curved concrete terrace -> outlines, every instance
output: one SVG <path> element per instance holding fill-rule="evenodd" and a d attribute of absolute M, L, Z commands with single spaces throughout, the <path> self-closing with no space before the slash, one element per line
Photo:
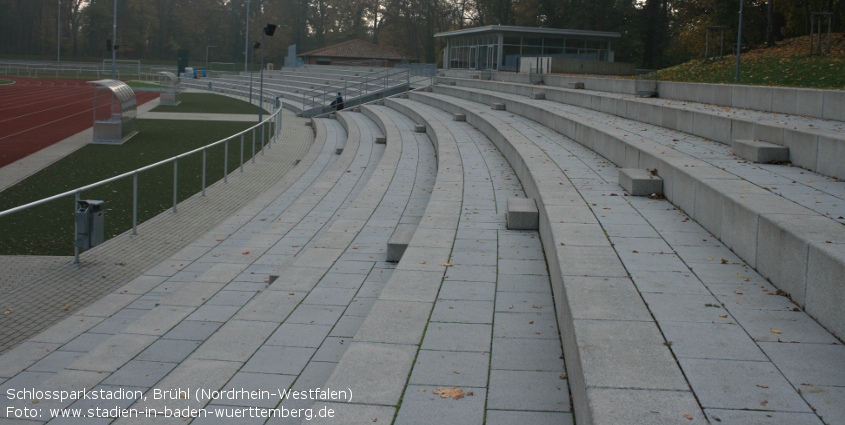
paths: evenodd
<path fill-rule="evenodd" d="M 384 103 L 337 115 L 338 120 L 313 119 L 323 166 L 306 168 L 309 180 L 263 206 L 248 209 L 221 228 L 230 234 L 214 251 L 186 247 L 192 263 L 176 273 L 167 261 L 154 272 L 162 280 L 134 282 L 130 293 L 145 300 L 125 310 L 120 291 L 89 308 L 96 324 L 65 323 L 0 357 L 0 386 L 44 385 L 65 387 L 163 389 L 182 387 L 237 388 L 352 388 L 353 401 L 180 400 L 127 403 L 135 407 L 285 408 L 333 407 L 337 417 L 319 423 L 430 423 L 432 417 L 456 423 L 837 423 L 843 416 L 845 354 L 841 342 L 777 289 L 791 278 L 795 257 L 778 253 L 783 269 L 765 267 L 770 246 L 809 252 L 843 246 L 833 233 L 826 242 L 794 242 L 822 234 L 807 225 L 842 226 L 809 201 L 819 191 L 838 199 L 838 181 L 816 185 L 792 183 L 782 196 L 764 188 L 803 176 L 797 167 L 739 164 L 719 142 L 577 106 L 517 96 L 508 88 L 467 79 Z M 618 166 L 656 168 L 665 181 L 666 200 L 629 196 L 618 184 Z M 540 232 L 507 230 L 503 214 L 509 197 L 533 197 L 540 213 Z M 385 244 L 398 223 L 419 226 L 399 264 L 385 263 Z M 805 309 L 835 331 L 836 310 L 807 297 Z M 764 227 L 798 210 L 802 224 L 776 233 Z M 830 265 L 809 254 L 806 268 L 838 275 L 835 251 Z M 737 217 L 755 217 L 755 235 L 738 234 Z M 433 391 L 454 386 L 464 389 L 463 399 L 442 398 Z M 147 419 L 102 420 L 106 423 L 143 423 Z M 385 149 L 372 142 L 382 135 L 388 140 Z M 842 290 L 830 280 L 833 300 Z M 301 418 L 286 418 L 282 423 L 309 423 Z M 808 288 L 825 279 L 806 278 Z"/>

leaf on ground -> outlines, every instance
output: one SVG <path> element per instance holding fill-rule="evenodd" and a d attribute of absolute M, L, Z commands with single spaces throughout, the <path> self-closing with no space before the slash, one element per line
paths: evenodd
<path fill-rule="evenodd" d="M 722 314 L 718 316 L 721 318 L 726 318 L 729 316 L 726 314 Z"/>
<path fill-rule="evenodd" d="M 8 309 L 2 314 L 7 315 L 8 315 L 12 313 L 14 310 L 11 308 Z"/>
<path fill-rule="evenodd" d="M 728 262 L 729 261 L 725 259 L 721 259 L 721 264 L 727 264 Z"/>
<path fill-rule="evenodd" d="M 742 291 L 736 290 L 733 292 L 738 295 L 740 295 L 745 294 Z"/>
<path fill-rule="evenodd" d="M 762 406 L 766 406 L 768 403 L 768 401 L 766 400 L 764 400 L 760 402 L 761 407 Z"/>
<path fill-rule="evenodd" d="M 460 389 L 455 387 L 444 388 L 446 387 L 441 387 L 436 390 L 432 392 L 435 394 L 440 395 L 441 398 L 448 398 L 459 399 L 465 396 L 464 392 Z"/>
<path fill-rule="evenodd" d="M 691 420 L 693 419 L 693 416 L 689 413 L 684 413 L 683 415 L 686 419 Z"/>
<path fill-rule="evenodd" d="M 221 255 L 219 254 L 212 254 L 213 257 L 218 257 Z"/>
<path fill-rule="evenodd" d="M 779 330 L 774 329 L 770 329 L 770 332 L 774 334 L 781 334 L 783 333 Z"/>
<path fill-rule="evenodd" d="M 451 267 L 454 265 L 450 263 L 441 263 L 440 266 L 445 267 Z"/>
<path fill-rule="evenodd" d="M 768 386 L 760 384 L 755 385 L 760 388 L 765 388 L 763 389 L 769 388 Z"/>
<path fill-rule="evenodd" d="M 70 309 L 69 303 L 68 305 L 65 305 L 64 309 L 63 307 L 63 311 L 69 311 Z"/>
<path fill-rule="evenodd" d="M 250 251 L 246 251 L 242 252 L 243 255 L 247 255 L 250 254 Z"/>

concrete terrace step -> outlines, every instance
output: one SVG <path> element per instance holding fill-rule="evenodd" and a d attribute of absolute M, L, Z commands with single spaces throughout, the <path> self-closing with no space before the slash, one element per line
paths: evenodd
<path fill-rule="evenodd" d="M 577 423 L 631 423 L 651 411 L 651 422 L 673 421 L 679 418 L 682 410 L 703 421 L 703 414 L 656 324 L 639 298 L 635 296 L 635 286 L 589 208 L 562 170 L 528 138 L 510 129 L 507 122 L 481 105 L 470 108 L 466 102 L 459 106 L 444 97 L 425 93 L 412 93 L 411 98 L 453 113 L 465 113 L 468 123 L 479 129 L 491 139 L 514 167 L 527 195 L 534 198 L 540 211 L 540 233 L 550 272 L 572 394 L 574 412 Z M 589 291 L 578 291 L 579 286 L 598 281 L 612 281 L 611 293 L 623 295 L 596 296 Z M 591 310 L 619 312 L 611 317 L 596 316 L 580 309 L 587 304 Z M 621 416 L 612 415 L 607 406 L 616 406 L 612 411 Z"/>
<path fill-rule="evenodd" d="M 572 419 L 565 365 L 561 361 L 560 333 L 552 312 L 552 289 L 540 241 L 536 232 L 507 230 L 505 214 L 510 197 L 526 198 L 522 186 L 509 162 L 484 134 L 470 125 L 453 121 L 453 115 L 427 105 L 400 99 L 390 99 L 385 102 L 392 107 L 414 112 L 430 129 L 434 118 L 455 137 L 463 166 L 465 187 L 455 243 L 449 262 L 452 266 L 447 271 L 423 340 L 395 423 L 419 423 L 423 411 L 434 409 L 457 421 L 480 422 L 484 414 L 488 423 L 569 423 Z M 486 404 L 470 402 L 463 406 L 441 406 L 437 396 L 426 394 L 437 387 L 458 386 L 477 395 L 486 395 Z M 490 346 L 468 336 L 492 323 Z M 485 375 L 486 358 L 475 351 L 489 347 L 490 369 Z M 467 336 L 461 339 L 455 338 L 454 331 L 464 331 Z M 518 401 L 511 398 L 519 392 Z"/>
<path fill-rule="evenodd" d="M 364 301 L 378 295 L 392 268 L 377 259 L 393 226 L 415 208 L 414 173 L 431 174 L 433 170 L 427 160 L 409 154 L 402 162 L 397 158 L 405 146 L 416 145 L 424 136 L 414 135 L 401 144 L 397 136 L 376 165 L 371 161 L 367 167 L 376 171 L 347 173 L 335 184 L 315 183 L 295 199 L 310 203 L 316 189 L 328 190 L 327 199 L 356 174 L 371 176 L 362 189 L 356 183 L 345 199 L 355 194 L 355 200 L 322 202 L 304 217 L 297 208 L 287 208 L 280 216 L 260 210 L 253 211 L 250 225 L 241 228 L 248 233 L 265 233 L 263 224 L 280 222 L 289 229 L 286 236 L 252 263 L 266 273 L 281 275 L 268 287 L 261 273 L 254 282 L 242 274 L 227 284 L 170 332 L 159 346 L 151 345 L 140 354 L 145 359 L 123 366 L 107 378 L 111 384 L 148 382 L 148 387 L 159 381 L 157 388 L 169 388 L 184 381 L 202 387 L 219 388 L 231 378 L 228 385 L 266 388 L 265 382 L 286 387 L 296 379 L 295 388 L 305 390 L 316 388 L 342 352 L 344 339 L 352 336 L 372 303 Z M 339 127 L 344 120 L 350 135 L 344 155 L 353 155 L 356 135 L 367 138 L 370 147 L 379 133 L 363 114 L 338 114 L 339 120 L 316 120 L 316 127 L 322 135 L 321 123 Z M 106 351 L 116 353 L 103 367 L 114 368 L 121 360 L 149 343 L 145 338 L 132 336 L 118 341 L 119 335 L 86 356 Z M 150 357 L 169 349 L 183 354 L 170 353 L 170 368 L 133 378 L 133 371 L 154 360 Z M 58 385 L 93 384 L 95 379 L 75 371 L 64 371 L 62 376 L 51 381 Z M 328 230 L 318 233 L 319 239 L 311 244 L 302 233 L 314 220 L 320 218 Z M 166 317 L 179 321 L 173 314 L 160 314 L 138 322 L 159 320 L 156 331 L 167 332 Z M 279 253 L 293 252 L 291 242 L 302 242 L 307 248 L 285 262 Z M 240 234 L 223 241 L 235 251 L 242 249 Z M 279 354 L 291 360 L 281 365 L 266 362 Z M 195 327 L 210 319 L 215 326 L 206 331 Z M 342 300 L 357 290 L 359 296 L 350 303 Z M 162 408 L 161 401 L 135 405 Z M 425 176 L 422 180 L 423 192 L 432 190 Z M 332 172 L 319 171 L 320 180 L 327 179 Z M 222 327 L 218 318 L 231 317 Z M 356 158 L 346 171 L 355 171 Z M 194 296 L 183 294 L 177 298 L 187 300 Z M 9 382 L 20 384 L 20 374 Z M 389 188 L 394 190 L 391 196 L 382 196 Z M 343 155 L 331 166 L 335 170 Z M 175 360 L 175 356 L 189 356 L 184 360 Z M 326 146 L 325 152 L 331 152 L 334 145 Z M 202 308 L 206 319 L 197 316 Z M 367 222 L 362 231 L 357 224 Z M 339 320 L 334 312 L 344 312 Z M 330 208 L 318 211 L 324 203 Z M 333 217 L 327 223 L 325 212 Z M 356 279 L 362 269 L 365 277 Z M 283 318 L 285 323 L 273 330 Z M 169 403 L 173 408 L 183 403 Z M 130 344 L 117 344 L 128 339 Z M 117 423 L 133 423 L 132 419 Z M 406 166 L 397 171 L 399 163 Z M 172 368 L 173 360 L 180 364 Z"/>
<path fill-rule="evenodd" d="M 178 215 L 168 211 L 139 225 L 137 237 L 128 231 L 81 255 L 83 267 L 73 266 L 71 257 L 65 257 L 57 267 L 34 269 L 24 273 L 5 276 L 3 301 L 18 312 L 3 316 L 3 352 L 23 342 L 25 352 L 29 344 L 24 342 L 43 330 L 107 294 L 146 274 L 180 269 L 181 261 L 176 260 L 157 270 L 155 266 L 180 251 L 196 239 L 215 228 L 222 222 L 242 209 L 244 202 L 262 202 L 267 194 L 277 193 L 293 183 L 304 168 L 294 168 L 294 160 L 301 159 L 307 166 L 315 157 L 306 154 L 312 143 L 312 136 L 294 127 L 282 140 L 257 156 L 255 164 L 247 163 L 242 174 L 237 168 L 230 174 L 228 184 L 221 181 L 207 188 L 207 196 L 195 195 L 180 202 Z M 98 324 L 101 318 L 91 318 L 75 325 L 89 328 Z M 286 112 L 284 120 L 289 124 L 303 121 Z M 17 256 L 1 257 L 2 262 L 16 263 L 20 261 Z M 62 343 L 75 336 L 72 332 L 60 336 L 56 341 Z M 133 293 L 120 298 L 131 304 L 135 298 Z M 200 240 L 206 246 L 216 245 L 213 238 Z M 68 311 L 55 307 L 69 305 Z M 34 354 L 44 355 L 42 350 L 35 350 Z"/>
<path fill-rule="evenodd" d="M 842 416 L 841 409 L 835 407 L 838 391 L 821 390 L 822 396 L 808 395 L 800 389 L 810 381 L 838 383 L 823 376 L 845 364 L 845 351 L 830 334 L 782 297 L 771 297 L 775 289 L 739 259 L 713 240 L 713 236 L 678 211 L 660 206 L 661 202 L 644 198 L 625 199 L 617 196 L 616 173 L 603 159 L 567 138 L 528 119 L 508 113 L 499 113 L 499 117 L 514 128 L 506 130 L 509 139 L 520 133 L 540 146 L 564 170 L 593 211 L 647 304 L 661 331 L 666 337 L 692 388 L 710 420 L 729 418 L 743 422 L 752 421 L 755 413 L 742 413 L 733 409 L 756 409 L 756 397 L 778 397 L 777 404 L 767 404 L 778 420 L 818 423 L 820 417 L 826 421 Z M 782 370 L 784 374 L 771 378 L 779 383 L 765 389 L 766 394 L 753 395 L 753 387 L 726 391 L 721 382 L 728 382 L 732 389 L 760 379 L 774 370 Z M 490 121 L 486 105 L 447 97 L 444 101 L 459 107 L 449 111 L 474 109 Z M 596 301 L 584 302 L 592 313 L 577 313 L 589 317 L 602 318 L 615 317 L 621 310 L 598 308 Z M 608 292 L 599 299 L 632 299 L 617 288 L 607 288 Z M 819 368 L 801 368 L 802 356 L 819 358 Z M 439 101 L 437 94 L 418 98 L 426 102 Z M 780 337 L 782 327 L 793 329 L 789 337 Z M 829 350 L 817 344 L 821 341 L 838 345 Z M 684 406 L 669 402 L 667 412 Z M 789 347 L 780 343 L 781 339 L 799 344 Z M 759 364 L 766 355 L 772 363 Z M 594 165 L 584 169 L 594 156 Z M 568 216 L 559 214 L 554 221 Z M 571 298 L 570 307 L 577 311 Z M 567 352 L 568 366 L 572 368 Z"/>
<path fill-rule="evenodd" d="M 845 178 L 845 166 L 838 159 L 845 150 L 845 124 L 841 121 L 827 121 L 800 116 L 768 113 L 745 109 L 734 109 L 686 101 L 653 98 L 645 99 L 629 95 L 524 84 L 489 81 L 439 78 L 444 81 L 453 81 L 462 86 L 486 89 L 529 97 L 542 92 L 546 99 L 616 115 L 630 119 L 688 133 L 731 146 L 733 140 L 744 139 L 757 139 L 790 148 L 789 158 L 792 163 L 810 170 L 842 179 Z M 839 108 L 845 108 L 845 99 L 843 105 Z"/>
<path fill-rule="evenodd" d="M 451 249 L 457 229 L 457 218 L 461 211 L 460 195 L 463 191 L 463 176 L 461 162 L 454 139 L 447 131 L 428 131 L 437 152 L 438 166 L 437 178 L 423 217 L 408 248 L 346 351 L 324 386 L 330 388 L 370 388 L 350 403 L 328 405 L 337 411 L 337 418 L 344 423 L 393 417 L 397 405 L 406 386 L 408 376 L 439 290 Z M 388 130 L 386 134 L 388 148 L 396 137 Z"/>
<path fill-rule="evenodd" d="M 490 104 L 496 102 L 506 103 L 508 110 L 535 120 L 589 147 L 620 167 L 654 169 L 663 178 L 666 197 L 694 218 L 776 286 L 792 296 L 794 300 L 824 326 L 837 335 L 845 335 L 845 316 L 828 302 L 832 298 L 845 299 L 845 292 L 826 274 L 845 263 L 845 258 L 836 253 L 838 245 L 845 244 L 845 228 L 833 220 L 798 204 L 784 203 L 781 197 L 700 160 L 635 134 L 606 127 L 556 109 L 545 102 L 517 99 L 504 94 L 456 87 L 436 86 L 434 91 Z"/>
<path fill-rule="evenodd" d="M 305 185 L 310 185 L 330 162 L 321 159 L 330 159 L 334 156 L 329 154 L 331 146 L 319 137 L 309 155 L 300 164 L 299 171 L 291 174 L 294 180 L 287 183 L 291 190 L 269 191 L 262 196 L 271 196 L 275 192 L 276 199 L 259 201 L 245 207 L 237 214 L 218 226 L 208 234 L 211 239 L 218 235 L 219 244 L 203 242 L 187 248 L 175 256 L 119 290 L 116 294 L 90 306 L 80 313 L 85 319 L 80 321 L 78 316 L 71 317 L 60 326 L 34 338 L 32 343 L 53 344 L 56 349 L 66 342 L 87 341 L 76 347 L 97 354 L 95 347 L 106 337 L 110 340 L 124 338 L 119 335 L 139 317 L 146 317 L 148 322 L 157 320 L 157 311 L 169 311 L 164 305 L 176 303 L 185 305 L 180 311 L 192 305 L 196 309 L 221 288 L 223 281 L 241 275 L 241 285 L 252 288 L 263 284 L 264 273 L 256 283 L 249 283 L 256 269 L 268 269 L 260 264 L 252 264 L 261 252 L 272 254 L 267 241 L 302 220 L 275 221 L 266 219 L 260 220 L 255 215 L 266 209 L 273 210 L 282 205 L 287 214 L 299 215 L 303 208 L 294 205 L 288 208 L 292 201 L 316 196 L 313 187 L 304 193 Z M 2 358 L 2 376 L 12 378 L 5 384 L 17 384 L 27 372 L 18 375 L 18 370 L 32 361 L 32 349 L 22 346 Z M 139 315 L 126 314 L 138 303 L 130 304 L 135 299 L 146 302 L 137 306 Z M 41 374 L 40 382 L 64 378 L 58 375 Z M 59 350 L 55 354 L 64 359 L 64 365 L 69 365 L 73 358 Z M 146 347 L 136 345 L 125 349 L 127 354 Z M 334 179 L 343 175 L 343 170 L 336 170 Z M 260 227 L 264 235 L 256 235 L 256 227 Z M 162 317 L 174 317 L 173 313 L 169 312 Z M 163 305 L 156 310 L 149 311 L 159 304 Z M 64 366 L 52 371 L 60 371 Z M 321 148 L 323 153 L 317 156 Z M 333 185 L 324 185 L 328 189 Z M 117 336 L 108 337 L 110 333 Z"/>

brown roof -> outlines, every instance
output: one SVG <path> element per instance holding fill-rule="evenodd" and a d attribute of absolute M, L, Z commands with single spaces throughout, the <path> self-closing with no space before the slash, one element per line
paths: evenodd
<path fill-rule="evenodd" d="M 301 57 L 310 56 L 318 56 L 342 58 L 383 59 L 386 60 L 405 60 L 410 58 L 394 50 L 362 40 L 355 39 L 297 55 Z"/>

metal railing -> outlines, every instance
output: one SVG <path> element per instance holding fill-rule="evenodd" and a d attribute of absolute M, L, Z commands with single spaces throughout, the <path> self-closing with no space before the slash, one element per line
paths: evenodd
<path fill-rule="evenodd" d="M 206 196 L 207 181 L 207 151 L 215 146 L 224 145 L 224 161 L 223 182 L 228 184 L 229 166 L 229 146 L 230 142 L 239 140 L 240 150 L 240 172 L 244 171 L 244 146 L 247 135 L 251 134 L 252 140 L 252 163 L 256 163 L 256 142 L 260 140 L 260 154 L 264 155 L 265 146 L 269 149 L 278 138 L 282 130 L 282 109 L 280 104 L 276 103 L 276 99 L 265 94 L 263 97 L 266 104 L 272 103 L 273 111 L 265 120 L 241 132 L 207 145 L 155 163 L 131 171 L 46 198 L 0 212 L 0 218 L 70 196 L 74 196 L 74 211 L 82 193 L 123 179 L 132 178 L 132 235 L 137 235 L 138 219 L 138 181 L 140 173 L 161 166 L 173 163 L 173 203 L 172 212 L 177 214 L 179 178 L 178 164 L 179 160 L 197 154 L 202 154 L 201 188 L 199 192 L 202 196 Z M 79 262 L 79 248 L 75 246 L 74 259 L 75 264 Z M 264 138 L 266 133 L 270 138 Z M 74 235 L 78 232 L 75 227 Z"/>
<path fill-rule="evenodd" d="M 344 80 L 344 84 L 342 89 L 338 86 L 326 86 L 308 91 L 303 93 L 303 104 L 308 106 L 309 109 L 321 108 L 327 105 L 336 98 L 336 93 L 340 90 L 346 97 L 345 105 L 353 103 L 354 100 L 375 92 L 384 92 L 391 87 L 410 84 L 411 71 L 410 68 L 388 68 L 380 71 L 369 73 L 350 79 Z"/>
<path fill-rule="evenodd" d="M 422 83 L 426 80 L 428 80 L 428 85 L 432 85 L 437 72 L 435 64 L 398 64 L 395 68 L 405 68 L 409 69 L 409 84 L 418 84 Z"/>

